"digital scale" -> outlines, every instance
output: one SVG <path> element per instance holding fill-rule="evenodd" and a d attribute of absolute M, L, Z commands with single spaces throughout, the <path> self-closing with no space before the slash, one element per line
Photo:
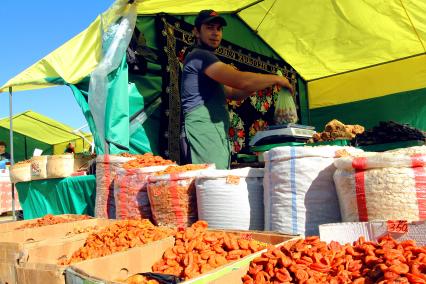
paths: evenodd
<path fill-rule="evenodd" d="M 287 142 L 305 142 L 311 138 L 316 132 L 314 127 L 296 124 L 286 124 L 282 125 L 277 125 L 269 126 L 266 130 L 262 131 L 258 131 L 253 138 L 249 141 L 249 146 L 263 145 L 268 144 L 273 144 Z"/>

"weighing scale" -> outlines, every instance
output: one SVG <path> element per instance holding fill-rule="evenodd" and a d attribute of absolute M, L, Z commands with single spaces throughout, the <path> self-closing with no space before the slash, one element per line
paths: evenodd
<path fill-rule="evenodd" d="M 256 146 L 269 144 L 273 144 L 287 142 L 305 142 L 311 138 L 316 132 L 314 127 L 296 124 L 286 124 L 282 125 L 277 125 L 269 126 L 266 130 L 262 131 L 258 131 L 253 138 L 249 141 L 249 146 Z"/>

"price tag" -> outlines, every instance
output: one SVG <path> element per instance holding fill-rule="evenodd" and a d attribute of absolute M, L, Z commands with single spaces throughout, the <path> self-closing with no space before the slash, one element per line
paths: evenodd
<path fill-rule="evenodd" d="M 241 177 L 237 176 L 230 175 L 226 177 L 226 182 L 227 184 L 231 184 L 238 185 L 240 182 L 240 178 Z"/>
<path fill-rule="evenodd" d="M 387 223 L 388 232 L 391 233 L 397 233 L 404 234 L 408 232 L 408 222 L 405 220 L 388 220 Z"/>
<path fill-rule="evenodd" d="M 248 234 L 243 234 L 239 237 L 246 240 L 252 240 L 253 238 L 252 239 L 252 234 L 250 233 L 246 233 Z"/>

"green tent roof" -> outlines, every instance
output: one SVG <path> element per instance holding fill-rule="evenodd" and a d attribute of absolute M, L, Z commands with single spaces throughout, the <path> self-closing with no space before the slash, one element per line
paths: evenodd
<path fill-rule="evenodd" d="M 73 133 L 73 128 L 57 121 L 30 110 L 13 116 L 13 131 L 32 138 L 39 141 L 52 145 L 53 145 L 82 138 L 80 136 Z M 10 125 L 9 118 L 0 119 L 0 127 L 8 129 Z M 82 133 L 85 137 L 92 136 L 88 133 Z"/>

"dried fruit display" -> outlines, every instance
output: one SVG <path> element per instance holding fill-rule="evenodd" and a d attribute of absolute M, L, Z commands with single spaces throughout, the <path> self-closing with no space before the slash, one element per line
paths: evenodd
<path fill-rule="evenodd" d="M 355 145 L 360 146 L 388 143 L 395 142 L 415 140 L 426 141 L 426 132 L 409 126 L 408 124 L 400 124 L 396 122 L 390 121 L 381 121 L 378 126 L 373 127 L 373 128 L 368 130 L 363 133 L 357 135 L 353 141 Z"/>
<path fill-rule="evenodd" d="M 160 171 L 155 173 L 157 176 L 169 174 L 180 173 L 191 171 L 202 170 L 202 169 L 206 169 L 210 166 L 207 164 L 186 164 L 188 165 L 178 166 L 170 166 L 165 169 L 166 170 Z"/>
<path fill-rule="evenodd" d="M 135 154 L 126 153 L 123 153 L 119 154 L 119 156 L 128 158 L 132 158 L 136 156 Z"/>
<path fill-rule="evenodd" d="M 239 237 L 233 233 L 207 231 L 207 222 L 203 221 L 198 221 L 188 228 L 179 230 L 176 234 L 176 241 L 174 247 L 167 249 L 164 254 L 162 259 L 153 265 L 152 270 L 154 272 L 174 275 L 186 279 L 190 279 L 233 261 L 237 260 L 248 255 L 261 250 L 264 248 L 259 242 Z"/>
<path fill-rule="evenodd" d="M 198 217 L 195 182 L 195 175 L 191 177 L 179 177 L 177 173 L 177 177 L 160 179 L 162 177 L 169 177 L 167 176 L 159 176 L 157 180 L 151 181 L 151 179 L 156 177 L 150 177 L 150 181 L 148 184 L 147 188 L 152 217 L 156 225 L 176 227 L 182 227 L 184 228 L 190 226 L 197 221 Z"/>
<path fill-rule="evenodd" d="M 123 163 L 123 168 L 127 169 L 140 168 L 154 166 L 168 165 L 173 164 L 173 161 L 164 159 L 162 157 L 158 156 L 154 156 L 154 155 L 150 153 L 145 153 L 147 154 L 139 155 L 134 155 L 130 156 L 132 158 L 136 158 L 134 159 L 129 161 L 124 164 Z M 129 157 L 127 155 L 124 157 Z"/>
<path fill-rule="evenodd" d="M 363 126 L 357 125 L 346 125 L 339 121 L 335 119 L 327 123 L 323 132 L 315 133 L 308 143 L 311 143 L 327 141 L 332 141 L 338 139 L 348 139 L 348 140 L 352 139 L 357 135 L 363 133 L 365 129 Z"/>
<path fill-rule="evenodd" d="M 346 283 L 354 283 L 358 284 L 365 283 L 426 283 L 426 247 L 420 247 L 412 240 L 404 241 L 399 243 L 390 237 L 386 236 L 375 242 L 368 242 L 362 237 L 352 245 L 341 245 L 336 242 L 326 243 L 320 241 L 318 237 L 311 237 L 299 241 L 288 247 L 271 248 L 251 262 L 248 272 L 242 279 L 245 284 L 258 283 L 329 283 L 333 284 Z"/>
<path fill-rule="evenodd" d="M 90 217 L 86 215 L 79 215 L 63 217 L 59 216 L 53 216 L 52 214 L 48 214 L 43 217 L 34 221 L 34 222 L 27 223 L 21 226 L 16 228 L 16 230 L 30 228 L 40 227 L 44 226 L 57 224 L 66 223 L 82 220 L 86 220 L 91 218 Z"/>
<path fill-rule="evenodd" d="M 148 178 L 148 184 L 147 189 L 153 219 L 156 225 L 178 227 L 187 227 L 193 224 L 198 218 L 195 182 L 195 178 L 199 176 L 200 170 L 209 168 L 212 165 L 204 164 L 190 164 L 183 166 L 171 166 L 162 171 L 155 173 Z"/>
<path fill-rule="evenodd" d="M 15 163 L 14 166 L 27 164 L 31 164 L 32 160 L 30 159 L 31 160 L 26 160 Z"/>
<path fill-rule="evenodd" d="M 123 251 L 133 247 L 143 245 L 153 241 L 159 240 L 175 234 L 174 230 L 168 228 L 156 227 L 148 220 L 132 220 L 130 221 L 120 221 L 111 225 L 107 226 L 100 231 L 89 235 L 84 245 L 72 254 L 71 258 L 59 261 L 59 265 L 67 265 L 89 259 L 105 256 L 117 252 Z"/>

